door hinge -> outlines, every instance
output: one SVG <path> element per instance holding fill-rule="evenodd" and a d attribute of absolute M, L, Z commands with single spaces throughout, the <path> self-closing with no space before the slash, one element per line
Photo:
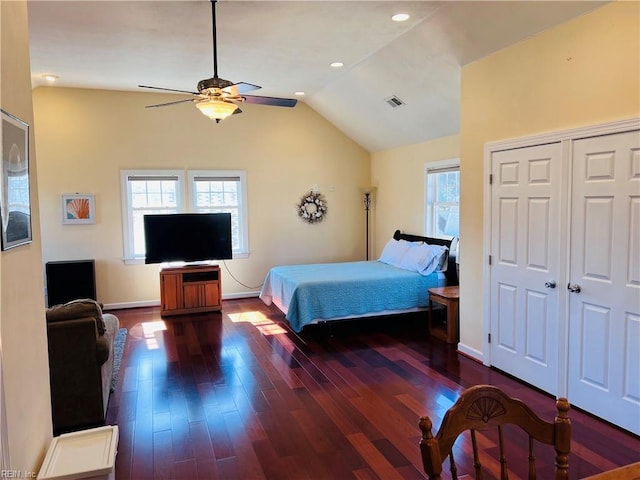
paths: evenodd
<path fill-rule="evenodd" d="M 489 184 L 492 185 L 493 183 L 493 174 L 489 174 Z"/>
<path fill-rule="evenodd" d="M 490 345 L 491 341 L 491 333 L 488 333 L 488 342 Z"/>
<path fill-rule="evenodd" d="M 488 264 L 491 265 L 492 265 L 492 257 L 490 254 L 488 257 Z"/>

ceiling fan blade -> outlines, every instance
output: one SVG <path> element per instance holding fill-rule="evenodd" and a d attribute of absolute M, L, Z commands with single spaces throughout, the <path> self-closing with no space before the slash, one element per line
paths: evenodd
<path fill-rule="evenodd" d="M 255 96 L 247 95 L 243 95 L 244 102 L 254 104 L 268 105 L 273 106 L 290 107 L 294 107 L 297 103 L 297 99 L 292 99 L 273 97 Z"/>
<path fill-rule="evenodd" d="M 262 88 L 261 86 L 244 82 L 239 82 L 231 85 L 222 89 L 222 90 L 230 93 L 234 96 L 237 96 L 239 94 L 243 94 L 252 91 L 257 90 Z"/>
<path fill-rule="evenodd" d="M 184 93 L 196 95 L 200 94 L 197 92 L 188 91 L 184 90 L 172 89 L 167 88 L 150 86 L 142 85 L 138 85 L 138 87 L 143 88 L 153 89 L 167 91 Z"/>
<path fill-rule="evenodd" d="M 185 100 L 181 100 L 164 103 L 144 106 L 146 107 L 144 108 L 151 108 L 162 107 L 177 104 L 188 102 L 192 102 L 195 100 L 193 99 L 183 99 Z"/>

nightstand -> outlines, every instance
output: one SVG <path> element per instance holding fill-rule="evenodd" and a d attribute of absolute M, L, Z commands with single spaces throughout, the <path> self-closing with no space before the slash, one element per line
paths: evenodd
<path fill-rule="evenodd" d="M 450 286 L 446 287 L 437 287 L 428 289 L 429 297 L 429 334 L 451 344 L 457 344 L 459 340 L 459 321 L 458 316 L 459 294 L 459 286 Z M 437 325 L 433 317 L 433 302 L 446 307 L 447 311 L 446 323 L 443 325 Z"/>

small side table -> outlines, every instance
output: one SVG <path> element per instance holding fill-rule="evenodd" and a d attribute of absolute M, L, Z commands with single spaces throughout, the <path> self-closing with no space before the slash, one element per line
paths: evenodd
<path fill-rule="evenodd" d="M 458 316 L 459 294 L 459 286 L 448 286 L 446 287 L 436 287 L 428 289 L 429 297 L 429 334 L 451 344 L 456 344 L 459 340 L 459 321 Z M 433 321 L 433 302 L 437 303 L 446 307 L 447 313 L 446 325 L 444 327 L 435 325 Z"/>

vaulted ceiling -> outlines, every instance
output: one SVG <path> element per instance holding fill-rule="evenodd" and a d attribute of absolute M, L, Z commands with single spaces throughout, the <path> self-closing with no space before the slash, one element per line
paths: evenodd
<path fill-rule="evenodd" d="M 262 85 L 255 95 L 294 98 L 294 91 L 306 92 L 299 98 L 369 151 L 378 151 L 459 133 L 460 67 L 598 7 L 605 2 L 581 1 L 552 2 L 498 1 L 260 1 L 220 0 L 217 5 L 218 73 L 222 78 Z M 28 1 L 32 78 L 33 87 L 47 83 L 41 76 L 48 72 L 58 76 L 55 86 L 140 91 L 139 84 L 194 91 L 198 82 L 213 75 L 212 54 L 211 9 L 209 1 Z M 392 22 L 391 15 L 401 12 L 411 14 L 406 22 Z M 388 101 L 393 95 L 405 104 L 393 108 Z M 193 108 L 190 102 L 165 108 Z M 330 68 L 331 62 L 343 62 L 342 68 Z M 242 121 L 240 116 L 226 121 Z"/>

